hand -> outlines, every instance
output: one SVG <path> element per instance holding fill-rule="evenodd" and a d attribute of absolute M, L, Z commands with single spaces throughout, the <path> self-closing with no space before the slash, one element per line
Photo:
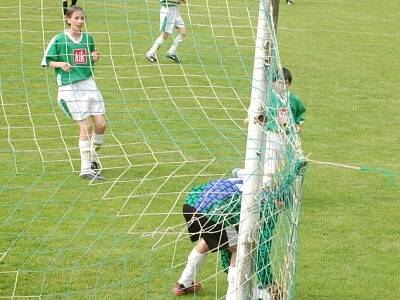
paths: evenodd
<path fill-rule="evenodd" d="M 72 66 L 68 63 L 66 62 L 60 62 L 60 66 L 58 66 L 64 70 L 64 71 L 68 72 L 70 71 Z"/>
<path fill-rule="evenodd" d="M 94 63 L 95 62 L 99 61 L 100 57 L 100 53 L 96 50 L 92 52 L 91 55 L 91 59 Z"/>
<path fill-rule="evenodd" d="M 299 135 L 301 132 L 301 126 L 297 124 L 296 125 L 296 131 Z"/>
<path fill-rule="evenodd" d="M 281 200 L 277 200 L 276 199 L 275 204 L 279 211 L 285 208 L 285 202 Z"/>
<path fill-rule="evenodd" d="M 257 116 L 254 116 L 253 123 L 256 124 L 263 126 L 266 122 L 266 116 L 262 114 L 261 114 Z M 244 125 L 247 129 L 249 122 L 249 120 L 247 116 L 243 121 L 244 123 Z"/>

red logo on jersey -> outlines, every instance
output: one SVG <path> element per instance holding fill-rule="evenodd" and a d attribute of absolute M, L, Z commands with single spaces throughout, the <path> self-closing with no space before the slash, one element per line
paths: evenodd
<path fill-rule="evenodd" d="M 287 108 L 279 108 L 278 115 L 278 123 L 282 125 L 286 125 L 289 124 L 290 120 L 289 112 Z"/>
<path fill-rule="evenodd" d="M 85 48 L 81 48 L 83 49 L 74 49 L 74 63 L 77 64 L 86 64 L 87 62 L 87 53 Z"/>

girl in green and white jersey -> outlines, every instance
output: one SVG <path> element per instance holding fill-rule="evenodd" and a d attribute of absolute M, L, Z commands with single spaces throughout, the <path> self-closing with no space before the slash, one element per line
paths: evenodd
<path fill-rule="evenodd" d="M 59 105 L 65 113 L 78 123 L 80 130 L 79 141 L 79 145 L 81 160 L 81 169 L 80 174 L 81 178 L 93 180 L 101 180 L 105 179 L 100 175 L 101 165 L 96 151 L 103 143 L 104 133 L 106 128 L 105 119 L 105 110 L 103 98 L 93 78 L 93 66 L 100 58 L 100 54 L 95 48 L 92 35 L 86 32 L 82 32 L 85 22 L 85 16 L 82 8 L 78 6 L 72 6 L 65 12 L 65 19 L 69 28 L 53 37 L 46 49 L 44 55 L 41 65 L 55 68 L 56 79 L 58 87 L 58 94 L 57 98 Z"/>
<path fill-rule="evenodd" d="M 178 30 L 178 34 L 175 38 L 170 48 L 166 53 L 166 57 L 172 60 L 177 63 L 181 63 L 181 61 L 177 55 L 177 50 L 178 46 L 182 43 L 187 34 L 184 21 L 179 11 L 179 5 L 182 3 L 186 3 L 186 0 L 160 0 L 161 7 L 160 12 L 160 28 L 161 34 L 155 41 L 152 46 L 146 54 L 146 60 L 152 63 L 156 63 L 158 60 L 156 53 L 163 43 L 168 39 L 169 35 L 173 33 L 173 29 L 175 28 Z"/>

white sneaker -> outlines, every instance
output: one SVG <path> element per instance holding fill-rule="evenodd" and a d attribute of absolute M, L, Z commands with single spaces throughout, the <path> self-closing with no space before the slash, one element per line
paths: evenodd
<path fill-rule="evenodd" d="M 103 176 L 96 172 L 92 170 L 88 170 L 80 173 L 80 178 L 88 180 L 94 180 L 103 181 L 106 179 Z"/>

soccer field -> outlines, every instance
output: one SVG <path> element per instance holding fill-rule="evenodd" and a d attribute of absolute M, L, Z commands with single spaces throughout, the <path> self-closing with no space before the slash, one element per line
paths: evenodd
<path fill-rule="evenodd" d="M 186 228 L 181 213 L 182 201 L 192 186 L 212 179 L 228 176 L 233 168 L 243 165 L 246 139 L 242 121 L 249 105 L 258 1 L 191 0 L 181 9 L 189 34 L 179 51 L 183 64 L 174 64 L 163 57 L 166 45 L 159 52 L 160 64 L 152 65 L 144 60 L 145 53 L 158 35 L 159 1 L 121 0 L 102 1 L 78 0 L 87 14 L 87 30 L 92 33 L 102 57 L 95 69 L 96 81 L 106 101 L 107 128 L 104 147 L 100 151 L 106 182 L 90 183 L 79 178 L 78 128 L 57 106 L 54 70 L 41 68 L 40 63 L 44 50 L 51 37 L 64 29 L 60 1 L 40 0 L 1 0 L 0 8 L 0 299 L 29 298 L 170 299 L 172 286 L 179 276 L 191 245 L 186 237 L 178 235 Z M 400 92 L 400 62 L 398 58 L 398 5 L 393 1 L 298 0 L 291 6 L 281 3 L 278 38 L 282 64 L 290 69 L 294 76 L 292 88 L 306 103 L 307 115 L 302 134 L 302 144 L 310 162 L 305 181 L 297 258 L 296 299 L 399 299 L 399 217 L 400 135 L 398 131 L 400 109 L 396 97 Z M 202 278 L 210 278 L 196 299 L 223 299 L 226 288 L 226 275 L 219 266 L 216 255 L 212 255 L 201 274 Z"/>

